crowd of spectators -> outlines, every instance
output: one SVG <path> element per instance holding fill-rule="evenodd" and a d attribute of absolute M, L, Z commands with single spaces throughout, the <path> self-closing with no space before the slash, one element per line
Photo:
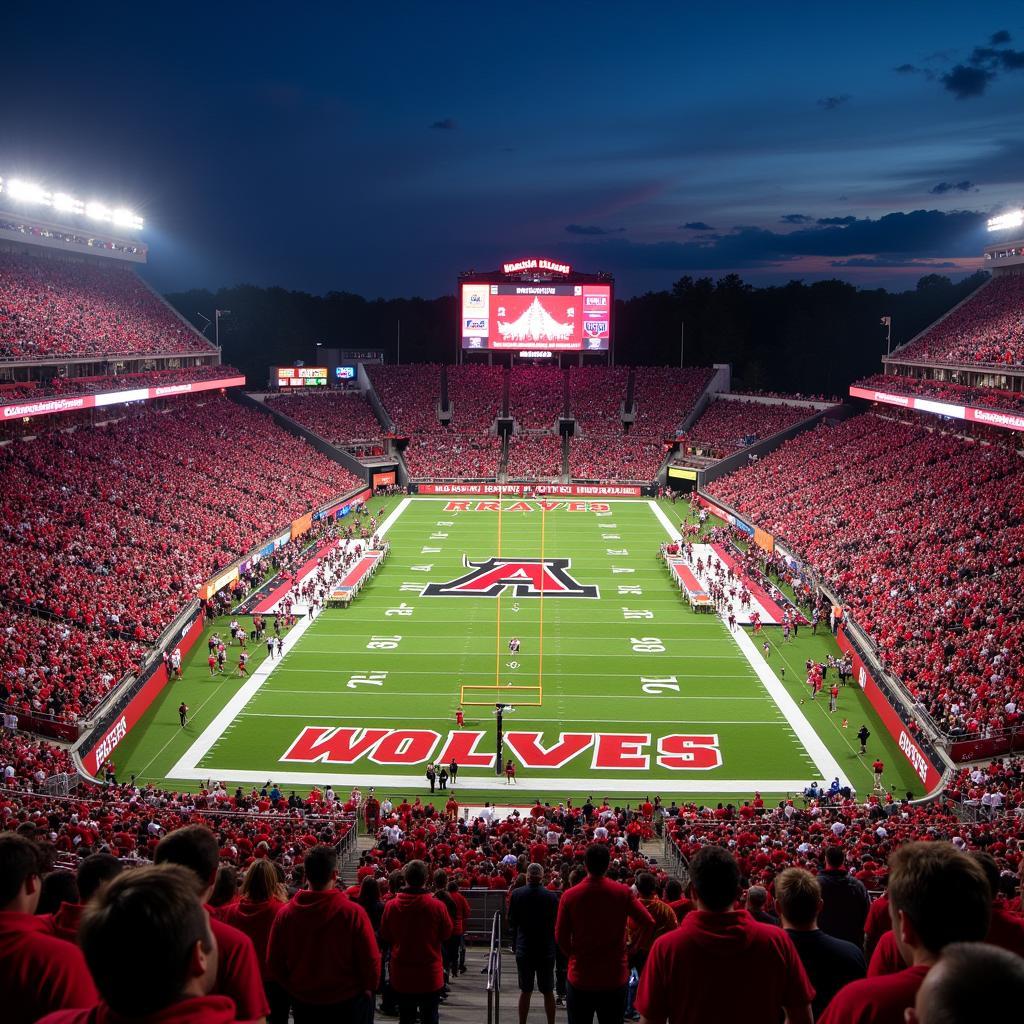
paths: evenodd
<path fill-rule="evenodd" d="M 366 366 L 372 385 L 384 408 L 394 424 L 396 432 L 412 436 L 419 433 L 428 433 L 438 429 L 439 423 L 437 410 L 440 402 L 440 366 L 436 364 L 381 365 Z"/>
<path fill-rule="evenodd" d="M 213 352 L 213 345 L 181 320 L 130 269 L 107 263 L 0 251 L 0 359 L 25 360 L 80 356 L 141 355 L 151 353 Z"/>
<path fill-rule="evenodd" d="M 633 480 L 649 482 L 655 477 L 665 453 L 665 448 L 661 441 L 630 435 L 617 434 L 591 435 L 571 438 L 569 450 L 570 475 L 576 479 L 604 481 Z"/>
<path fill-rule="evenodd" d="M 520 430 L 555 429 L 557 419 L 564 413 L 565 381 L 565 372 L 556 367 L 540 366 L 517 366 L 512 368 L 509 380 L 509 415 L 515 419 Z"/>
<path fill-rule="evenodd" d="M 626 389 L 629 373 L 629 367 L 587 366 L 572 366 L 569 370 L 570 404 L 571 413 L 575 419 L 577 431 L 586 436 L 595 435 L 621 435 L 623 430 L 621 411 L 626 395 Z"/>
<path fill-rule="evenodd" d="M 1019 625 L 1024 609 L 1024 568 L 1018 555 L 1024 538 L 1024 466 L 1012 449 L 972 441 L 929 429 L 918 419 L 896 420 L 868 413 L 834 426 L 824 424 L 795 438 L 761 460 L 713 483 L 708 492 L 744 513 L 755 524 L 785 542 L 832 585 L 874 643 L 886 668 L 902 681 L 923 710 L 951 737 L 986 736 L 1019 723 L 1024 691 L 1024 662 Z"/>
<path fill-rule="evenodd" d="M 1024 393 L 1007 391 L 1002 389 L 970 386 L 952 382 L 895 375 L 877 374 L 856 382 L 854 386 L 900 395 L 917 396 L 966 406 L 1002 409 L 1019 413 L 1024 410 Z"/>
<path fill-rule="evenodd" d="M 451 428 L 462 433 L 487 433 L 501 410 L 503 383 L 503 367 L 469 363 L 447 367 L 448 397 L 452 412 Z"/>
<path fill-rule="evenodd" d="M 51 434 L 5 446 L 0 453 L 0 605 L 50 617 L 59 624 L 19 616 L 4 655 L 4 684 L 22 701 L 68 719 L 76 716 L 109 687 L 108 674 L 116 677 L 142 648 L 112 639 L 150 644 L 196 593 L 200 584 L 265 539 L 270 532 L 360 483 L 355 476 L 275 425 L 271 417 L 219 397 L 178 400 L 166 413 L 144 408 L 108 426 Z M 65 686 L 42 685 L 43 678 L 62 679 Z M 7 681 L 12 670 L 22 682 Z"/>
<path fill-rule="evenodd" d="M 466 433 L 454 433 L 444 430 L 413 436 L 405 450 L 404 456 L 411 477 L 420 479 L 439 478 L 485 478 L 492 479 L 496 476 L 501 452 L 501 439 L 495 435 Z"/>
<path fill-rule="evenodd" d="M 715 396 L 707 405 L 687 434 L 687 443 L 703 448 L 710 448 L 722 458 L 756 441 L 769 437 L 809 417 L 815 411 L 805 406 L 751 401 L 735 401 Z"/>
<path fill-rule="evenodd" d="M 122 374 L 72 378 L 66 377 L 57 377 L 45 382 L 36 381 L 0 384 L 0 405 L 55 396 L 69 397 L 154 387 L 164 387 L 241 376 L 241 371 L 233 367 L 223 365 L 209 366 L 205 365 L 159 370 L 151 370 Z"/>
<path fill-rule="evenodd" d="M 562 473 L 562 438 L 558 435 L 541 435 L 513 434 L 508 440 L 507 474 L 509 479 L 524 479 L 528 480 L 560 477 Z"/>
<path fill-rule="evenodd" d="M 102 700 L 127 672 L 138 665 L 145 652 L 143 644 L 107 634 L 101 627 L 83 628 L 67 621 L 50 621 L 5 607 L 0 607 L 0 709 L 18 715 L 47 716 L 72 723 L 83 717 Z"/>
<path fill-rule="evenodd" d="M 358 441 L 381 441 L 382 429 L 369 403 L 361 393 L 333 391 L 317 391 L 311 394 L 270 396 L 265 400 L 268 407 L 285 415 L 331 443 L 340 446 Z"/>
<path fill-rule="evenodd" d="M 945 793 L 948 798 L 978 811 L 986 818 L 994 819 L 1006 814 L 1022 815 L 1024 806 L 1024 757 L 1018 756 L 1009 758 L 995 759 L 987 765 L 978 764 L 961 768 L 947 783 Z"/>
<path fill-rule="evenodd" d="M 993 278 L 961 305 L 915 340 L 897 351 L 896 358 L 958 363 L 1018 365 L 1024 362 L 1024 274 L 1013 274 Z"/>
<path fill-rule="evenodd" d="M 683 368 L 638 366 L 635 370 L 635 387 L 634 396 L 636 419 L 629 433 L 658 442 L 675 437 L 678 429 L 689 414 L 714 375 L 714 369 L 703 367 L 689 367 Z"/>

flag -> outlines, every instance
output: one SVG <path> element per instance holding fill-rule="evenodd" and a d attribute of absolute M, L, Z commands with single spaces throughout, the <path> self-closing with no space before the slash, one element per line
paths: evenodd
<path fill-rule="evenodd" d="M 891 324 L 891 316 L 883 316 L 880 321 L 881 325 L 889 327 Z"/>

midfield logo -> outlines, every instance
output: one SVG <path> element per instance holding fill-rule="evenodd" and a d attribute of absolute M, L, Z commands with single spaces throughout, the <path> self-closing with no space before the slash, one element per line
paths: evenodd
<path fill-rule="evenodd" d="M 572 562 L 570 558 L 518 559 L 493 557 L 482 562 L 473 562 L 463 557 L 464 565 L 473 571 L 449 582 L 428 584 L 421 592 L 422 596 L 496 597 L 509 587 L 517 598 L 538 597 L 561 598 L 570 597 L 596 599 L 600 597 L 598 586 L 581 584 L 567 572 Z"/>

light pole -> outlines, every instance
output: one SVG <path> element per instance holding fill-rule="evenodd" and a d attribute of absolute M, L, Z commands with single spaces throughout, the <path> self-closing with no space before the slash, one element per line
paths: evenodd
<path fill-rule="evenodd" d="M 683 368 L 684 364 L 684 347 L 685 325 L 684 321 L 681 321 L 680 328 L 680 368 Z"/>
<path fill-rule="evenodd" d="M 318 367 L 320 364 L 320 350 L 323 344 L 321 341 L 317 341 L 315 344 L 314 358 L 313 365 Z"/>
<path fill-rule="evenodd" d="M 230 310 L 215 309 L 215 341 L 218 348 L 220 348 L 219 341 L 219 323 L 221 318 L 232 314 Z"/>
<path fill-rule="evenodd" d="M 892 317 L 889 315 L 881 317 L 880 323 L 887 328 L 887 358 L 890 354 L 891 350 L 891 329 Z"/>

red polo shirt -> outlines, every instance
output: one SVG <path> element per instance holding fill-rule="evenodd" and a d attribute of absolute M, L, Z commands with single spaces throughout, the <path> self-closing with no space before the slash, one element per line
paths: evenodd
<path fill-rule="evenodd" d="M 840 990 L 826 1009 L 818 1024 L 904 1024 L 904 1010 L 914 1004 L 917 992 L 930 967 L 923 965 L 907 968 L 897 973 L 855 981 Z"/>
<path fill-rule="evenodd" d="M 744 910 L 715 913 L 693 909 L 685 916 L 679 927 L 657 939 L 642 973 L 634 1007 L 653 1024 L 701 1024 L 713 1020 L 742 1021 L 747 1024 L 778 1024 L 784 1009 L 794 1018 L 809 1005 L 815 995 L 792 941 L 782 928 L 758 923 Z"/>
<path fill-rule="evenodd" d="M 50 924 L 45 918 L 12 911 L 0 911 L 0 989 L 5 1024 L 31 1024 L 52 1011 L 68 1008 L 90 1008 L 98 1002 L 99 998 L 79 947 L 50 934 Z"/>
<path fill-rule="evenodd" d="M 555 933 L 558 946 L 569 959 L 568 978 L 573 985 L 583 990 L 608 991 L 626 984 L 629 974 L 626 943 L 626 925 L 628 919 L 637 926 L 637 940 L 643 942 L 655 927 L 655 921 L 628 887 L 601 877 L 589 876 L 564 892 L 559 902 Z"/>

